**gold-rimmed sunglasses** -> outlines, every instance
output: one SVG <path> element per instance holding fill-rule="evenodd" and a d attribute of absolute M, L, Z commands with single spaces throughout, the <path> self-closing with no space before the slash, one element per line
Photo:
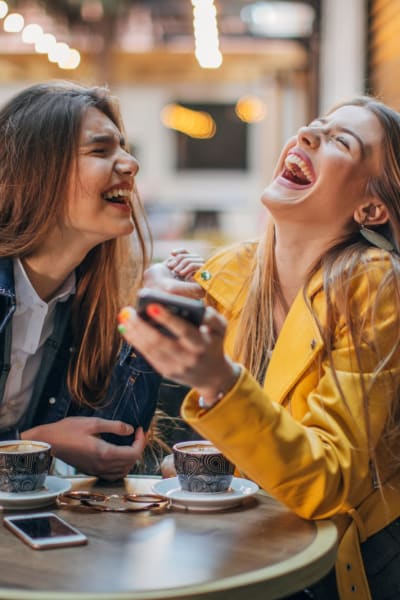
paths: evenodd
<path fill-rule="evenodd" d="M 58 497 L 57 502 L 60 507 L 80 510 L 90 509 L 101 512 L 133 512 L 157 510 L 168 507 L 169 501 L 165 497 L 157 494 L 141 494 L 129 493 L 121 495 L 117 494 L 106 495 L 105 493 L 82 490 L 73 490 L 62 494 Z"/>

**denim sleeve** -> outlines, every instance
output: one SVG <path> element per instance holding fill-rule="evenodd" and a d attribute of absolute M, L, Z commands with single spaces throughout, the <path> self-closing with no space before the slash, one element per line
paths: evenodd
<path fill-rule="evenodd" d="M 60 361 L 60 368 L 56 369 L 54 365 L 45 388 L 44 393 L 34 419 L 34 425 L 54 422 L 68 416 L 90 416 L 113 420 L 120 420 L 132 425 L 135 429 L 140 426 L 147 432 L 156 408 L 161 377 L 143 358 L 130 347 L 125 344 L 112 373 L 110 385 L 104 400 L 99 408 L 95 408 L 84 405 L 78 405 L 72 401 L 66 386 L 66 360 Z M 131 444 L 134 438 L 134 434 L 127 436 L 119 436 L 112 434 L 103 434 L 103 438 L 111 443 L 119 445 L 126 445 Z"/>
<path fill-rule="evenodd" d="M 148 430 L 156 408 L 161 377 L 145 360 L 142 356 L 130 348 L 128 356 L 123 356 L 114 369 L 109 392 L 104 406 L 94 411 L 92 415 L 107 419 L 118 420 L 131 424 L 135 429 L 140 426 L 146 431 Z M 107 441 L 119 445 L 126 445 L 131 444 L 134 438 L 134 434 L 129 436 L 122 436 L 106 433 L 101 436 Z"/>

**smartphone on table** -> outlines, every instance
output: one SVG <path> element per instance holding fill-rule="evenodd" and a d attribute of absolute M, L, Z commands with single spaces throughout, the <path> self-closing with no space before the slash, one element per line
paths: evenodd
<path fill-rule="evenodd" d="M 168 328 L 155 322 L 146 311 L 147 306 L 151 304 L 160 304 L 174 315 L 186 320 L 196 326 L 200 326 L 203 320 L 205 311 L 205 304 L 200 300 L 194 299 L 150 289 L 144 288 L 138 292 L 138 299 L 137 312 L 142 319 L 152 324 L 156 328 L 169 337 L 175 337 Z"/>
<path fill-rule="evenodd" d="M 87 543 L 88 539 L 84 534 L 54 513 L 48 512 L 46 513 L 37 513 L 4 517 L 3 521 L 4 525 L 28 545 L 32 548 L 37 549 L 59 548 L 69 546 L 82 545 Z"/>

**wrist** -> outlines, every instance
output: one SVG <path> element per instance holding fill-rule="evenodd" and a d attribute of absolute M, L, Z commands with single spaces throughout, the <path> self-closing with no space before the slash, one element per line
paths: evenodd
<path fill-rule="evenodd" d="M 234 387 L 240 376 L 241 372 L 241 366 L 238 364 L 229 362 L 230 372 L 224 379 L 219 386 L 214 386 L 210 388 L 199 390 L 200 395 L 198 403 L 201 409 L 208 410 L 214 406 Z"/>

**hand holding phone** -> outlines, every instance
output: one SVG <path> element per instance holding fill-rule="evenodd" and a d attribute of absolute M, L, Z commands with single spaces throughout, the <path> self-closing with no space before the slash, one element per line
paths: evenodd
<path fill-rule="evenodd" d="M 173 314 L 191 323 L 197 327 L 201 325 L 204 317 L 205 307 L 204 303 L 200 300 L 185 297 L 166 293 L 156 290 L 144 288 L 138 293 L 138 303 L 137 310 L 138 314 L 142 319 L 151 324 L 165 335 L 169 337 L 176 337 L 166 327 L 155 322 L 148 314 L 146 310 L 147 306 L 151 304 L 160 304 Z"/>
<path fill-rule="evenodd" d="M 54 513 L 49 512 L 47 513 L 37 513 L 4 517 L 4 525 L 28 545 L 32 548 L 37 549 L 43 549 L 56 548 L 86 544 L 88 540 L 84 534 Z"/>

